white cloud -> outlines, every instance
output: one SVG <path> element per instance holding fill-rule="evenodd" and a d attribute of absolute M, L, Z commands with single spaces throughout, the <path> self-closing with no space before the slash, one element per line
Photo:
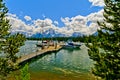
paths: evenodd
<path fill-rule="evenodd" d="M 54 24 L 57 25 L 59 24 L 58 21 L 54 21 Z"/>
<path fill-rule="evenodd" d="M 43 27 L 52 26 L 53 24 L 52 25 L 52 20 L 48 18 L 47 18 L 43 20 L 39 19 L 33 21 L 34 25 L 34 26 L 39 27 Z"/>
<path fill-rule="evenodd" d="M 73 32 L 78 32 L 82 33 L 86 35 L 89 35 L 95 33 L 99 27 L 97 24 L 97 21 L 103 21 L 103 10 L 101 10 L 101 11 L 93 13 L 91 13 L 91 14 L 87 16 L 83 16 L 79 15 L 71 18 L 67 17 L 65 18 L 61 18 L 62 22 L 64 22 L 65 26 L 66 28 L 67 26 L 67 31 L 70 31 L 71 29 L 75 31 L 71 31 L 71 35 Z M 91 21 L 90 25 L 88 25 L 86 24 L 90 21 Z"/>
<path fill-rule="evenodd" d="M 15 33 L 18 32 L 22 33 L 26 33 L 26 35 L 30 35 L 33 34 L 32 28 L 34 27 L 32 25 L 28 25 L 23 21 L 13 14 L 8 14 L 8 17 L 7 17 L 10 21 L 11 26 L 12 24 L 11 28 L 11 32 Z"/>
<path fill-rule="evenodd" d="M 27 24 L 16 16 L 15 14 L 7 14 L 10 16 L 6 17 L 10 20 L 10 23 L 12 26 L 11 32 L 16 33 L 14 32 L 18 32 L 26 34 L 28 36 L 29 36 L 36 33 L 40 33 L 42 29 L 43 30 L 45 31 L 51 29 L 56 31 L 57 33 L 61 33 L 65 35 L 66 36 L 71 36 L 74 32 L 78 32 L 83 34 L 85 35 L 89 35 L 95 33 L 99 27 L 97 24 L 97 21 L 103 21 L 103 10 L 101 10 L 98 12 L 92 13 L 87 16 L 83 16 L 79 15 L 71 18 L 67 17 L 65 18 L 61 18 L 61 21 L 66 25 L 62 27 L 58 27 L 58 23 L 59 24 L 57 21 L 52 21 L 51 19 L 47 18 L 46 18 L 43 20 L 39 19 L 33 20 L 31 20 L 32 23 L 31 24 Z M 86 23 L 90 22 L 89 25 Z"/>
<path fill-rule="evenodd" d="M 24 18 L 26 21 L 30 21 L 31 19 L 31 17 L 29 16 L 24 16 Z"/>
<path fill-rule="evenodd" d="M 88 1 L 92 3 L 92 6 L 98 6 L 103 7 L 104 5 L 104 0 L 90 0 Z"/>
<path fill-rule="evenodd" d="M 11 32 L 13 33 L 17 33 L 18 32 L 26 34 L 26 36 L 29 36 L 33 34 L 41 32 L 42 28 L 43 25 L 44 31 L 47 30 L 49 30 L 51 28 L 55 30 L 55 29 L 59 27 L 55 27 L 57 26 L 53 25 L 53 21 L 51 19 L 47 18 L 43 20 L 39 19 L 31 21 L 34 23 L 28 24 L 27 24 L 16 16 L 15 14 L 11 14 L 9 13 L 7 18 L 10 20 L 11 28 Z"/>

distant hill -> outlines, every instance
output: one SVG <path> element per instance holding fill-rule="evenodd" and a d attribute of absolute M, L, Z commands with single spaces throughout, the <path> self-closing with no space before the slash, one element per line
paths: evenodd
<path fill-rule="evenodd" d="M 31 37 L 36 38 L 47 37 L 45 38 L 56 37 L 66 37 L 68 36 L 63 33 L 60 33 L 53 31 L 55 30 L 48 31 L 50 30 L 43 32 L 43 35 L 40 33 L 33 34 Z M 80 37 L 84 35 L 85 34 L 83 34 L 79 32 L 75 32 L 70 36 L 68 37 Z M 98 34 L 98 32 L 96 32 L 92 35 L 97 36 Z"/>
<path fill-rule="evenodd" d="M 39 38 L 44 37 L 48 38 L 53 37 L 63 37 L 67 35 L 61 33 L 55 32 L 52 28 L 51 30 L 47 30 L 44 32 L 42 33 L 44 34 L 38 33 L 34 34 L 30 37 Z"/>
<path fill-rule="evenodd" d="M 57 37 L 80 37 L 84 35 L 83 33 L 79 32 L 75 32 L 70 36 L 66 35 L 68 34 L 57 32 L 53 29 L 48 29 L 50 30 L 45 30 L 47 31 L 43 32 L 43 34 L 40 33 L 30 34 L 26 32 L 19 32 L 25 35 L 26 37 L 39 38 L 46 37 L 44 38 Z M 98 32 L 96 32 L 92 35 L 97 36 L 98 34 Z M 11 33 L 14 34 L 14 32 Z"/>
<path fill-rule="evenodd" d="M 79 37 L 85 35 L 79 32 L 74 32 L 71 37 Z"/>
<path fill-rule="evenodd" d="M 33 34 L 31 37 L 37 38 L 46 37 L 48 38 L 53 37 L 67 37 L 67 35 L 63 33 L 55 32 L 56 31 L 52 29 L 48 29 L 50 30 L 46 30 L 44 33 L 43 31 L 43 35 L 40 33 Z M 83 34 L 79 32 L 75 32 L 70 36 L 68 37 L 78 37 L 83 36 Z"/>

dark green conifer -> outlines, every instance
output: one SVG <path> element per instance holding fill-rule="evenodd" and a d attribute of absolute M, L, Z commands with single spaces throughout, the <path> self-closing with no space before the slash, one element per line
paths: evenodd
<path fill-rule="evenodd" d="M 5 2 L 4 4 L 3 0 L 0 0 L 0 55 L 1 53 L 0 58 L 0 80 L 3 79 L 5 79 L 6 78 L 8 73 L 9 73 L 16 68 L 17 68 L 16 63 L 16 58 L 17 60 L 16 53 L 18 53 L 20 46 L 21 46 L 23 45 L 25 40 L 25 36 L 21 34 L 17 34 L 13 35 L 10 34 L 11 24 L 10 26 L 9 21 L 7 18 L 6 19 L 8 10 L 6 6 L 5 7 Z"/>
<path fill-rule="evenodd" d="M 98 22 L 98 26 L 99 24 L 101 28 L 102 29 L 98 30 L 98 37 L 97 39 L 93 39 L 92 44 L 92 45 L 87 46 L 91 49 L 89 49 L 89 54 L 90 58 L 94 60 L 95 61 L 94 68 L 93 67 L 92 71 L 94 75 L 103 78 L 101 79 L 110 80 L 120 80 L 120 0 L 104 0 L 104 4 L 105 2 L 103 17 L 104 15 L 104 21 L 102 22 Z"/>

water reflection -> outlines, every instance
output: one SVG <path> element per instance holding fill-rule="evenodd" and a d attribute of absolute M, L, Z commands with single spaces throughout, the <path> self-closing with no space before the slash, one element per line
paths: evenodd
<path fill-rule="evenodd" d="M 31 73 L 38 73 L 38 74 L 42 72 L 59 74 L 70 75 L 75 75 L 77 74 L 80 75 L 78 74 L 82 75 L 86 73 L 86 74 L 90 72 L 90 69 L 92 65 L 92 61 L 90 60 L 86 50 L 82 49 L 84 50 L 67 50 L 63 49 L 59 51 L 60 52 L 48 54 L 31 63 L 30 65 L 30 69 Z"/>
<path fill-rule="evenodd" d="M 29 68 L 31 75 L 31 79 L 34 80 L 93 80 L 95 79 L 91 76 L 90 71 L 91 67 L 93 63 L 89 58 L 88 54 L 87 49 L 84 44 L 82 47 L 81 45 L 81 49 L 73 50 L 63 49 L 57 52 L 45 54 L 46 55 L 38 56 L 37 58 L 33 59 L 32 60 L 30 63 Z M 29 54 L 27 53 L 34 51 L 32 50 L 36 50 L 36 45 L 35 47 L 36 41 L 27 41 L 25 46 L 22 47 L 21 49 L 21 53 L 23 50 L 26 45 L 26 48 L 28 47 L 32 48 L 27 52 L 23 52 L 26 54 Z"/>

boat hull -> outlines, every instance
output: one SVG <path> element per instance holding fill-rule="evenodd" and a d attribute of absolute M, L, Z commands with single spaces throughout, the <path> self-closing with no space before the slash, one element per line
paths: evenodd
<path fill-rule="evenodd" d="M 68 45 L 64 45 L 63 48 L 66 49 L 80 49 L 80 46 L 74 46 Z"/>

